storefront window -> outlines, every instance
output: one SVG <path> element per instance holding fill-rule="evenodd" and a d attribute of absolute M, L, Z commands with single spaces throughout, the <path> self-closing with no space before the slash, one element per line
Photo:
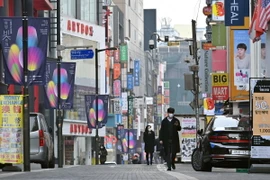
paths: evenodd
<path fill-rule="evenodd" d="M 96 23 L 97 21 L 97 13 L 96 8 L 97 10 L 96 1 L 97 0 L 81 0 L 81 8 L 80 6 L 81 10 L 80 14 L 81 16 L 81 20 L 87 21 L 92 23 Z"/>
<path fill-rule="evenodd" d="M 74 0 L 65 0 L 60 2 L 62 3 L 63 14 L 66 15 L 76 18 L 76 2 L 78 1 Z"/>

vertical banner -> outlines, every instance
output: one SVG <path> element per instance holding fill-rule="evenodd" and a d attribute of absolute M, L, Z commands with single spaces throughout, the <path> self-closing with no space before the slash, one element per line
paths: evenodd
<path fill-rule="evenodd" d="M 250 93 L 252 94 L 250 102 L 254 102 L 252 104 L 252 127 L 253 131 L 251 150 L 251 158 L 256 159 L 269 159 L 270 155 L 270 124 L 269 120 L 270 116 L 270 112 L 269 108 L 270 104 L 270 80 L 268 79 L 250 79 Z"/>
<path fill-rule="evenodd" d="M 96 95 L 85 95 L 85 102 L 86 114 L 88 126 L 89 129 L 96 128 L 96 111 L 98 111 L 98 128 L 101 128 L 105 126 L 107 122 L 108 112 L 108 95 L 98 95 L 98 109 L 96 109 Z"/>
<path fill-rule="evenodd" d="M 133 98 L 131 97 L 132 98 L 128 98 L 129 104 L 128 111 L 129 111 L 128 115 L 129 115 L 128 119 L 129 123 L 129 127 L 127 128 L 132 129 L 133 127 L 133 111 L 134 113 L 133 108 Z"/>
<path fill-rule="evenodd" d="M 127 89 L 129 90 L 133 90 L 133 74 L 127 74 Z"/>
<path fill-rule="evenodd" d="M 121 44 L 120 47 L 120 62 L 123 63 L 127 63 L 128 59 L 128 48 L 127 44 Z"/>
<path fill-rule="evenodd" d="M 60 97 L 60 105 L 61 109 L 70 109 L 73 107 L 73 103 L 74 87 L 75 77 L 76 63 L 62 62 L 61 61 L 60 68 L 60 86 L 61 90 Z M 46 67 L 46 76 L 45 95 L 46 93 L 45 103 L 46 107 L 52 109 L 57 109 L 58 107 L 58 73 L 57 62 L 47 62 Z"/>
<path fill-rule="evenodd" d="M 191 157 L 193 149 L 195 149 L 196 145 L 196 119 L 194 118 L 183 118 L 182 121 L 182 128 L 181 145 L 181 161 L 184 162 L 191 162 Z"/>
<path fill-rule="evenodd" d="M 125 113 L 123 114 L 127 113 L 128 107 L 128 102 L 127 104 L 128 99 L 127 92 L 122 92 L 122 113 Z"/>
<path fill-rule="evenodd" d="M 23 162 L 23 96 L 21 95 L 0 95 L 0 151 L 0 163 L 22 164 Z"/>
<path fill-rule="evenodd" d="M 134 73 L 133 71 L 134 75 L 134 86 L 140 86 L 140 61 L 138 60 L 134 60 Z"/>
<path fill-rule="evenodd" d="M 0 29 L 1 39 L 0 43 L 3 51 L 5 75 L 5 83 L 8 84 L 24 85 L 23 56 L 23 38 L 22 17 L 0 17 Z M 27 84 L 30 85 L 36 84 L 39 85 L 45 85 L 45 75 L 47 51 L 47 47 L 49 27 L 49 18 L 34 18 L 28 17 L 28 77 Z"/>
<path fill-rule="evenodd" d="M 250 74 L 251 59 L 250 54 L 250 40 L 248 34 L 248 30 L 234 30 L 234 57 L 233 61 L 234 65 L 234 86 L 248 86 Z"/>
<path fill-rule="evenodd" d="M 244 24 L 244 17 L 248 17 L 249 15 L 249 1 L 237 0 L 226 0 L 225 5 L 225 26 L 243 26 Z"/>
<path fill-rule="evenodd" d="M 120 78 L 121 72 L 121 64 L 119 63 L 114 63 L 113 75 L 113 79 L 115 80 Z"/>
<path fill-rule="evenodd" d="M 121 96 L 121 81 L 119 80 L 114 80 L 113 85 L 113 92 L 114 96 Z"/>

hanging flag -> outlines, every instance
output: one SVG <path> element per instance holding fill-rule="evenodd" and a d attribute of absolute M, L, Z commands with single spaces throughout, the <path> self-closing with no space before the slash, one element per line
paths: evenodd
<path fill-rule="evenodd" d="M 105 126 L 107 122 L 108 112 L 108 100 L 109 96 L 107 95 L 98 95 L 98 102 L 97 100 L 98 106 L 98 116 L 96 119 L 96 95 L 85 95 L 85 102 L 86 114 L 88 126 L 91 130 L 91 128 L 96 128 L 96 120 L 98 117 L 98 128 L 101 128 Z"/>
<path fill-rule="evenodd" d="M 262 0 L 258 0 L 257 4 L 254 11 L 250 27 L 249 32 L 250 39 L 254 41 L 253 42 L 259 41 L 260 40 L 260 36 L 264 33 L 264 31 L 261 27 L 260 29 L 260 18 L 262 7 Z"/>
<path fill-rule="evenodd" d="M 260 21 L 259 27 L 263 29 L 264 31 L 268 30 L 268 23 L 270 19 L 270 0 L 259 0 L 258 2 L 262 1 L 261 2 L 260 18 L 260 20 L 259 23 Z"/>
<path fill-rule="evenodd" d="M 60 101 L 61 109 L 72 109 L 73 105 L 74 84 L 75 80 L 75 75 L 76 63 L 65 62 L 61 62 L 60 69 Z M 58 107 L 58 71 L 57 62 L 47 62 L 46 67 L 46 84 L 44 87 L 46 96 L 45 100 L 45 104 L 46 108 L 53 109 L 57 109 Z"/>
<path fill-rule="evenodd" d="M 22 17 L 1 17 L 0 20 L 0 44 L 2 48 L 3 55 L 4 61 L 5 79 L 5 83 L 8 84 L 23 85 L 25 81 L 24 82 L 23 57 L 23 36 Z M 34 18 L 28 17 L 28 72 L 27 85 L 34 85 L 32 84 L 41 85 L 45 85 L 45 71 L 47 51 L 48 34 L 50 29 L 49 24 L 49 18 Z"/>

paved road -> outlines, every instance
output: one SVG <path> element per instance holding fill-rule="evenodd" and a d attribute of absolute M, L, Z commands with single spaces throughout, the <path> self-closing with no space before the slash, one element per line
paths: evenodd
<path fill-rule="evenodd" d="M 192 168 L 190 164 L 176 164 L 176 170 L 170 172 L 166 171 L 166 167 L 163 164 L 148 166 L 144 164 L 140 164 L 138 165 L 109 165 L 87 166 L 64 166 L 64 168 L 47 169 L 45 170 L 36 165 L 32 165 L 32 169 L 31 172 L 0 172 L 0 179 L 11 180 L 35 180 L 39 179 L 48 180 L 110 180 L 175 180 L 265 180 L 269 179 L 269 174 L 256 174 L 240 173 L 236 173 L 235 169 L 220 169 L 214 168 L 212 172 L 195 172 Z"/>

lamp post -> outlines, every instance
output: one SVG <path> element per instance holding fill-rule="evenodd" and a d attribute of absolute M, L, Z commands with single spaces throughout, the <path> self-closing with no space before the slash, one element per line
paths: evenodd
<path fill-rule="evenodd" d="M 28 82 L 28 19 L 27 14 L 28 16 L 27 9 L 27 5 L 26 0 L 22 0 L 22 10 L 23 18 L 22 22 L 23 28 L 23 58 L 24 84 L 23 97 L 24 97 L 23 101 L 24 107 L 24 118 L 23 122 L 24 126 L 23 137 L 23 151 L 24 157 L 23 155 L 24 165 L 24 171 L 30 171 L 30 145 L 29 138 L 30 140 L 29 117 L 29 103 Z"/>
<path fill-rule="evenodd" d="M 98 84 L 98 53 L 103 51 L 110 50 L 117 50 L 117 48 L 115 47 L 110 47 L 112 48 L 101 49 L 97 49 L 96 47 L 95 52 L 95 87 L 96 85 L 95 89 L 96 95 L 95 102 L 95 106 L 96 112 L 95 110 L 96 120 L 96 130 L 95 141 L 96 149 L 95 147 L 96 151 L 95 157 L 96 165 L 100 164 L 99 163 L 99 158 L 98 154 L 99 150 L 99 139 L 98 128 L 99 130 L 98 121 L 98 92 L 99 94 L 98 89 L 99 89 Z"/>

